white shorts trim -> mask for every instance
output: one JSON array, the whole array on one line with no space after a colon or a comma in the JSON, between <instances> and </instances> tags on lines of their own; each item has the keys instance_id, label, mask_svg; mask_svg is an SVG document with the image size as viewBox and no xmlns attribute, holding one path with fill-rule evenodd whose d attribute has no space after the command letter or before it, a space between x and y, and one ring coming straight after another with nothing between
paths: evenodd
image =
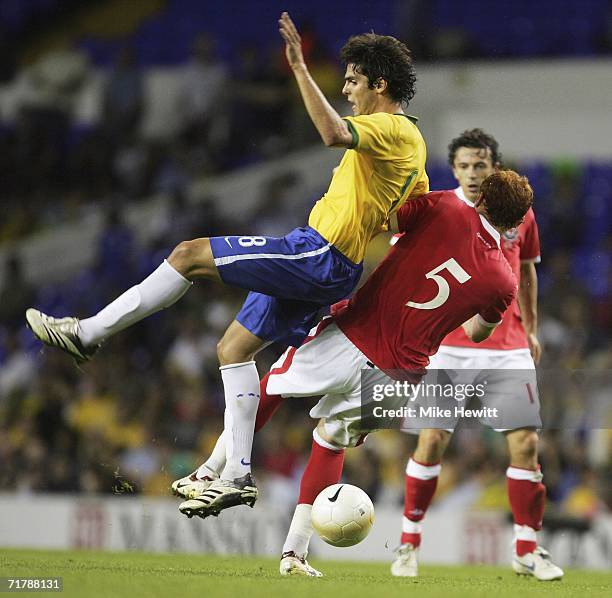
<instances>
[{"instance_id":1,"label":"white shorts trim","mask_svg":"<svg viewBox=\"0 0 612 598\"><path fill-rule=\"evenodd\" d=\"M506 350L448 346L444 345L439 348L437 353L431 356L429 368L436 369L535 369L535 364L528 348ZM446 362L452 363L449 365L431 365Z\"/></svg>"},{"instance_id":2,"label":"white shorts trim","mask_svg":"<svg viewBox=\"0 0 612 598\"><path fill-rule=\"evenodd\" d=\"M286 255L288 254L272 254L268 253L252 254L244 254L215 258L214 262L216 266L221 266L244 260L267 259L296 260L311 257L322 254L330 250L331 243L314 250L298 254Z\"/></svg>"}]
</instances>

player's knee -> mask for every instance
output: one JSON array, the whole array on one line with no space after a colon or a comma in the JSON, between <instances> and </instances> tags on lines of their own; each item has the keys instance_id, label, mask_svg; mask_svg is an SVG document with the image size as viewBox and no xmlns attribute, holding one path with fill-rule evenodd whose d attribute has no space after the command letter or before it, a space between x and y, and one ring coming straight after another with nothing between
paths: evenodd
<instances>
[{"instance_id":1,"label":"player's knee","mask_svg":"<svg viewBox=\"0 0 612 598\"><path fill-rule=\"evenodd\" d=\"M538 433L534 430L519 430L512 433L512 436L509 443L511 455L513 462L520 461L520 462L535 461L537 460L538 445Z\"/></svg>"},{"instance_id":2,"label":"player's knee","mask_svg":"<svg viewBox=\"0 0 612 598\"><path fill-rule=\"evenodd\" d=\"M419 438L417 450L415 455L425 462L429 463L439 461L442 457L448 443L450 435L446 430L431 429L421 431Z\"/></svg>"},{"instance_id":3,"label":"player's knee","mask_svg":"<svg viewBox=\"0 0 612 598\"><path fill-rule=\"evenodd\" d=\"M217 354L220 366L236 363L241 363L251 361L254 357L254 353L249 353L242 344L233 339L227 335L224 335L217 344Z\"/></svg>"},{"instance_id":4,"label":"player's knee","mask_svg":"<svg viewBox=\"0 0 612 598\"><path fill-rule=\"evenodd\" d=\"M210 242L208 238L200 238L195 240L183 241L176 246L168 258L168 262L180 273L188 279L207 277L212 276L216 271L214 260L210 246Z\"/></svg>"}]
</instances>

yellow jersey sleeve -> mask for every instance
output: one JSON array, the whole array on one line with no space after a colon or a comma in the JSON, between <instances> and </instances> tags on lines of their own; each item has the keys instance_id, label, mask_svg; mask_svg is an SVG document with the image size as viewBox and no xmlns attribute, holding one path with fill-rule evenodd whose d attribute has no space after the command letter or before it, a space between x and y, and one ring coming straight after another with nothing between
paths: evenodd
<instances>
[{"instance_id":1,"label":"yellow jersey sleeve","mask_svg":"<svg viewBox=\"0 0 612 598\"><path fill-rule=\"evenodd\" d=\"M385 113L376 113L369 115L363 115L345 118L353 139L350 149L370 155L374 157L388 157L390 148L397 144L399 135L399 129L397 121L393 114Z\"/></svg>"}]
</instances>

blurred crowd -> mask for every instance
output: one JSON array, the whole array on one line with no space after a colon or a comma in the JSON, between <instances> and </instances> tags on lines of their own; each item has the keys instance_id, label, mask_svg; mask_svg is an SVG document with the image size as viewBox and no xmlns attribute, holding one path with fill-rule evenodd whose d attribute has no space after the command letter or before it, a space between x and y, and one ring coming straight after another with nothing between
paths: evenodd
<instances>
[{"instance_id":1,"label":"blurred crowd","mask_svg":"<svg viewBox=\"0 0 612 598\"><path fill-rule=\"evenodd\" d=\"M34 232L81 217L95 205L141 200L156 193L185 191L195 181L310 145L317 135L303 108L280 45L276 43L263 53L260 48L247 43L240 48L237 59L231 63L218 58L216 39L203 33L194 40L190 61L175 69L177 81L166 107L171 113L164 120L164 133L146 131L146 121L153 111L151 89L146 80L146 70L137 63L133 47L126 45L119 50L111 67L102 73L96 71L86 52L76 49L49 52L5 83L12 88L11 110L14 118L0 123L0 169L3 173L3 216L0 226L0 241L15 241ZM326 96L335 102L340 96L341 74L337 60L325 51L312 30L303 31L305 53L312 72ZM85 121L79 117L84 92L91 89L92 117Z\"/></svg>"}]
</instances>

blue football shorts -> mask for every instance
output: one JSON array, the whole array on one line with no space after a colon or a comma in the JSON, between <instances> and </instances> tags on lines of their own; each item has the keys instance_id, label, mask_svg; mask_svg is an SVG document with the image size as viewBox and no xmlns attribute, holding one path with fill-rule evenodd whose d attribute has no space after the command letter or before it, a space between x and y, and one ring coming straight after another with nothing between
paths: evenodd
<instances>
[{"instance_id":1,"label":"blue football shorts","mask_svg":"<svg viewBox=\"0 0 612 598\"><path fill-rule=\"evenodd\" d=\"M244 236L212 237L210 241L215 264L224 283L251 291L236 318L242 325L259 338L288 345L299 346L312 327L321 308L332 304L350 295L354 289L362 273L362 264L354 264L316 231L309 227L295 229L284 237Z\"/></svg>"}]
</instances>

